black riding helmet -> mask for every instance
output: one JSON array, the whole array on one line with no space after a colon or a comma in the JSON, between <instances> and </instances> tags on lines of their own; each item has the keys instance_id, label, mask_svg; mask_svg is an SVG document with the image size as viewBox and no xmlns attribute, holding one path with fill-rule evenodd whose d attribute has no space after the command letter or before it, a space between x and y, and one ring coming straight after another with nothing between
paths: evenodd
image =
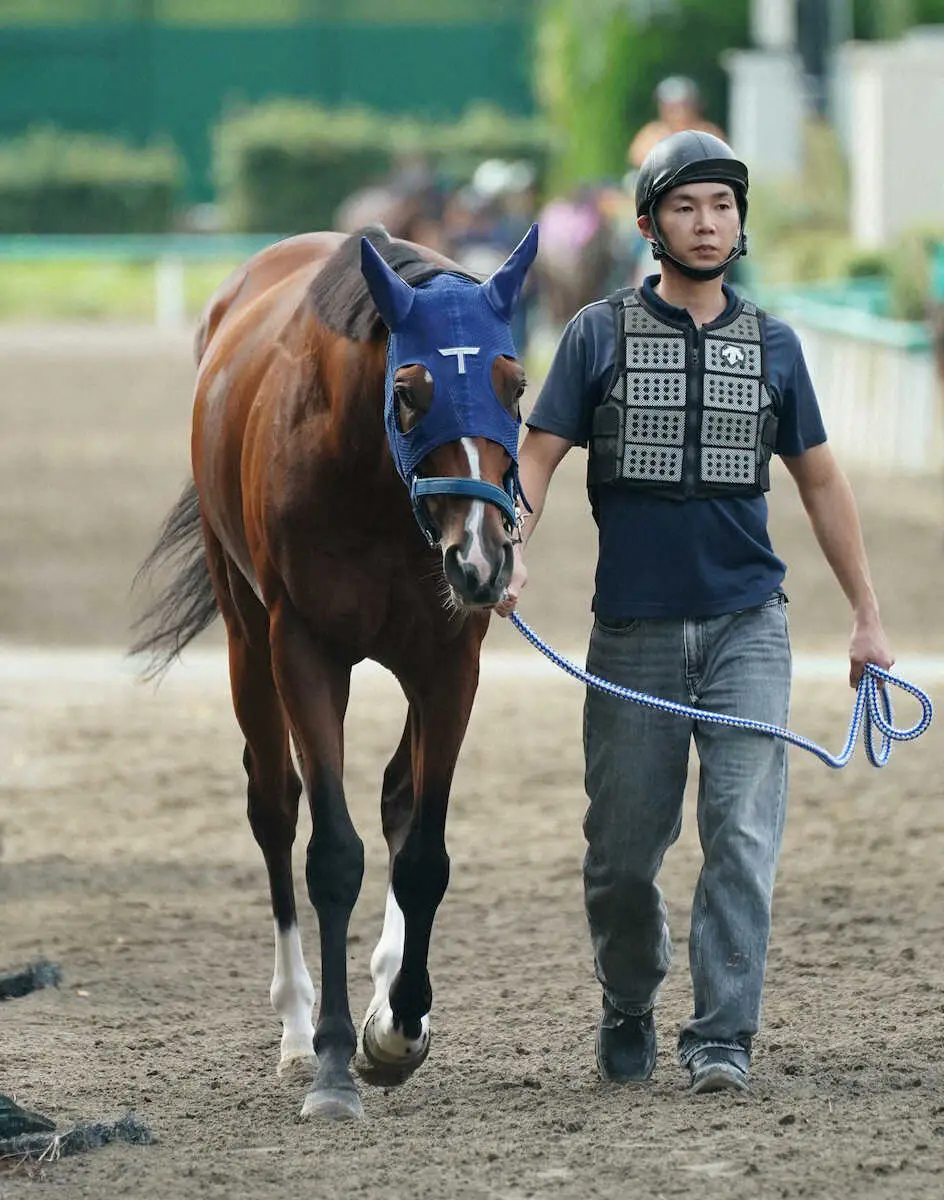
<instances>
[{"instance_id":1,"label":"black riding helmet","mask_svg":"<svg viewBox=\"0 0 944 1200\"><path fill-rule=\"evenodd\" d=\"M718 137L702 131L686 130L671 135L657 143L645 158L638 174L635 186L636 216L649 216L654 236L652 249L655 260L668 259L677 269L690 278L704 280L716 278L737 258L748 253L745 227L747 214L748 171L746 165L735 157L729 146ZM670 253L663 239L656 220L657 203L669 192L685 183L698 183L719 182L732 187L740 214L740 231L737 243L726 260L712 268L695 268L681 262Z\"/></svg>"}]
</instances>

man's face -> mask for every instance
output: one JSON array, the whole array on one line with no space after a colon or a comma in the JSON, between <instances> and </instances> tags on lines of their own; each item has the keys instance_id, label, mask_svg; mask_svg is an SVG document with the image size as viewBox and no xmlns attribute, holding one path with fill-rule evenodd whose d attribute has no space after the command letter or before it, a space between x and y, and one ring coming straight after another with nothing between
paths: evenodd
<instances>
[{"instance_id":1,"label":"man's face","mask_svg":"<svg viewBox=\"0 0 944 1200\"><path fill-rule=\"evenodd\" d=\"M656 212L656 220L663 239L673 256L688 266L709 270L726 259L736 244L740 229L740 215L733 190L726 184L708 182L681 185L660 200ZM651 238L654 234L651 221L641 216L639 226L643 234Z\"/></svg>"}]
</instances>

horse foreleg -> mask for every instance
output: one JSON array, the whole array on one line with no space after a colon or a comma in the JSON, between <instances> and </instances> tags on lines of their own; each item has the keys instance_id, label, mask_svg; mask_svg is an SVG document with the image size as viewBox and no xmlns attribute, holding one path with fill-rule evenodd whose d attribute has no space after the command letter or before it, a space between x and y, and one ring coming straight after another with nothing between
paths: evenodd
<instances>
[{"instance_id":1,"label":"horse foreleg","mask_svg":"<svg viewBox=\"0 0 944 1200\"><path fill-rule=\"evenodd\" d=\"M313 829L307 852L306 875L309 896L318 916L321 953L322 997L313 1041L317 1064L314 1081L302 1108L302 1116L356 1117L362 1114L362 1105L348 1066L356 1048L356 1037L350 1013L347 988L347 935L350 916L360 890L364 863L363 845L350 820L342 785L343 757L343 722L349 694L350 668L333 660L328 652L317 644L287 599L282 601L272 611L270 637L277 685L297 741L310 804Z\"/></svg>"},{"instance_id":2,"label":"horse foreleg","mask_svg":"<svg viewBox=\"0 0 944 1200\"><path fill-rule=\"evenodd\" d=\"M401 1081L420 1065L428 1053L429 1035L428 1017L433 999L427 966L433 922L449 880L449 859L445 845L445 822L453 773L470 714L477 682L477 664L469 646L449 668L439 663L437 678L411 695L414 794L413 807L403 841L393 859L387 912L392 928L396 928L396 911L403 914L402 956L399 969L389 988L389 1000L365 1026L363 1044L365 1056L393 1082Z\"/></svg>"},{"instance_id":3,"label":"horse foreleg","mask_svg":"<svg viewBox=\"0 0 944 1200\"><path fill-rule=\"evenodd\" d=\"M382 825L390 856L391 881L388 887L382 933L369 962L374 991L363 1022L357 1068L364 1081L379 1086L391 1086L401 1083L424 1061L429 1049L429 1015L422 1016L419 1037L412 1038L396 1027L389 999L391 987L401 967L405 929L404 917L393 891L392 874L394 860L408 833L414 802L412 755L412 718L408 715L401 741L385 772L381 800Z\"/></svg>"}]
</instances>

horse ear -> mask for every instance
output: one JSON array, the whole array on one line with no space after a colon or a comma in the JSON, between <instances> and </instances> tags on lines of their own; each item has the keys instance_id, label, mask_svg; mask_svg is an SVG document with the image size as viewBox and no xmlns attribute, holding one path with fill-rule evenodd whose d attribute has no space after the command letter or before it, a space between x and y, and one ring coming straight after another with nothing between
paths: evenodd
<instances>
[{"instance_id":1,"label":"horse ear","mask_svg":"<svg viewBox=\"0 0 944 1200\"><path fill-rule=\"evenodd\" d=\"M399 276L386 262L367 237L361 237L361 269L367 283L370 294L389 330L393 331L399 327L410 312L415 296L414 289Z\"/></svg>"},{"instance_id":2,"label":"horse ear","mask_svg":"<svg viewBox=\"0 0 944 1200\"><path fill-rule=\"evenodd\" d=\"M493 309L507 323L510 319L515 307L528 269L536 256L538 245L538 225L535 223L507 259L482 286Z\"/></svg>"}]
</instances>

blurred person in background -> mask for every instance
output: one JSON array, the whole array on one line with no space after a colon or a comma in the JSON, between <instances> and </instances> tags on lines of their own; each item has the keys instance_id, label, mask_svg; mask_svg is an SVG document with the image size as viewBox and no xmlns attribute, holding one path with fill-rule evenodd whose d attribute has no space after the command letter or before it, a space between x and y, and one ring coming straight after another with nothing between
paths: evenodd
<instances>
[{"instance_id":1,"label":"blurred person in background","mask_svg":"<svg viewBox=\"0 0 944 1200\"><path fill-rule=\"evenodd\" d=\"M699 88L693 80L684 76L671 76L661 81L655 90L654 97L658 111L658 118L644 125L633 138L627 150L627 159L631 168L639 168L657 142L675 133L689 129L707 132L723 140L726 136L719 127L706 119L703 115Z\"/></svg>"},{"instance_id":2,"label":"blurred person in background","mask_svg":"<svg viewBox=\"0 0 944 1200\"><path fill-rule=\"evenodd\" d=\"M600 539L587 670L605 679L688 706L785 726L788 718L791 660L783 584L785 564L774 554L766 528L770 457L779 454L793 477L821 548L851 605L850 682L856 686L868 661L887 669L894 661L880 620L852 489L832 456L798 338L790 327L743 301L722 281L727 265L744 253L749 172L723 141L705 132L684 131L657 142L640 169L635 195L640 231L653 244L661 273L586 307L568 324L532 414L519 456L519 476L534 512L525 517L507 597L495 608L503 616L512 611L528 578L522 553L540 519L551 477L572 445L589 446L588 491ZM667 913L656 879L666 852L679 836L692 736L701 762L697 815L703 862L692 905L689 956L695 1010L681 1028L677 1051L693 1092L747 1091L752 1045L760 1020L774 882L785 813L787 773L786 742L742 729L678 718L588 688L583 725L586 791L584 895L603 1007L594 1050L602 1079L635 1084L650 1079L656 1060L654 1005L672 959Z\"/></svg>"},{"instance_id":3,"label":"blurred person in background","mask_svg":"<svg viewBox=\"0 0 944 1200\"><path fill-rule=\"evenodd\" d=\"M555 335L578 310L597 296L606 285L612 265L612 228L600 200L599 190L588 187L578 187L570 194L551 198L538 213L542 249L533 272L538 280L547 314L555 327Z\"/></svg>"},{"instance_id":4,"label":"blurred person in background","mask_svg":"<svg viewBox=\"0 0 944 1200\"><path fill-rule=\"evenodd\" d=\"M457 189L446 202L443 213L442 238L445 253L471 274L487 278L501 265L527 232L534 219L536 174L532 165L524 160L486 159L478 165L467 184ZM530 320L535 300L536 288L534 279L529 275L524 284L511 321L511 331L517 350L523 355L527 349Z\"/></svg>"}]
</instances>

